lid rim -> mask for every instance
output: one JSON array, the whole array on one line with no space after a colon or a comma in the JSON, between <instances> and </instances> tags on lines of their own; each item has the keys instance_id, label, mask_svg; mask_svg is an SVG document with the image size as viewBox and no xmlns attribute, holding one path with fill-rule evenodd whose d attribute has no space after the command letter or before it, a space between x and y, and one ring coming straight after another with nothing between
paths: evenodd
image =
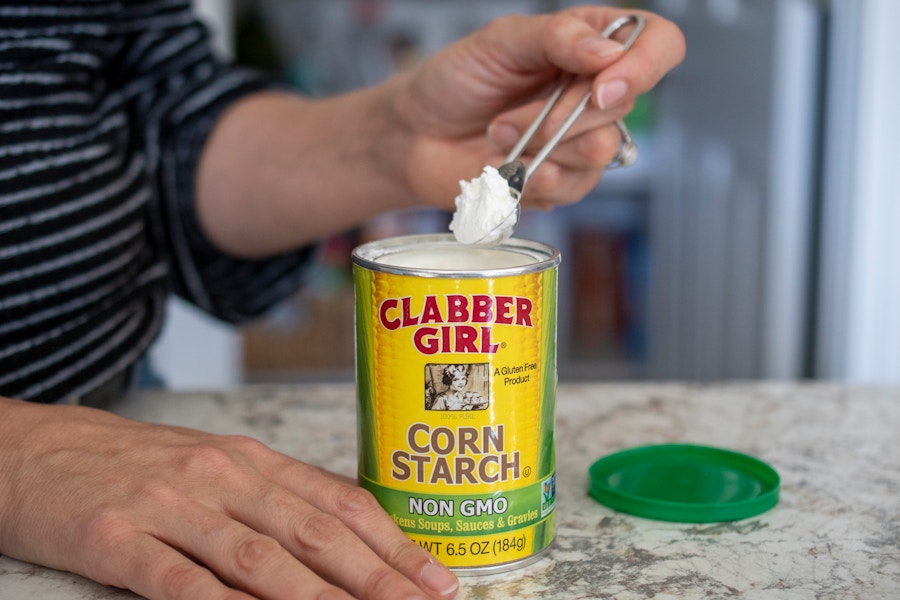
<instances>
[{"instance_id":1,"label":"lid rim","mask_svg":"<svg viewBox=\"0 0 900 600\"><path fill-rule=\"evenodd\" d=\"M663 521L701 523L734 521L759 515L778 504L780 488L780 476L771 466L754 457L730 450L694 444L676 444L672 443L643 446L625 450L603 457L592 464L589 470L591 484L588 492L594 499L612 509L629 514ZM617 489L607 481L609 476L620 473L628 467L653 463L655 454L666 454L659 459L659 464L674 467L697 463L701 459L707 461L701 463L728 469L744 477L750 477L759 486L760 492L753 497L723 502L685 502L638 494Z\"/></svg>"}]
</instances>

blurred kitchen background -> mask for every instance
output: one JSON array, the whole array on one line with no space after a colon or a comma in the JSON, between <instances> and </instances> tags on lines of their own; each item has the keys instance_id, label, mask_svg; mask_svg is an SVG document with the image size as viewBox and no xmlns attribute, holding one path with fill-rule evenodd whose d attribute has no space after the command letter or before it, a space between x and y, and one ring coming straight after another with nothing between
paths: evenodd
<instances>
[{"instance_id":1,"label":"blurred kitchen background","mask_svg":"<svg viewBox=\"0 0 900 600\"><path fill-rule=\"evenodd\" d=\"M551 243L561 249L558 343L560 380L834 379L867 383L900 382L900 121L900 35L900 1L886 0L652 0L608 3L654 10L679 24L687 37L687 60L643 98L627 121L642 154L634 168L608 171L595 191L581 203L549 213L524 213L518 235ZM218 51L238 62L269 70L303 92L321 97L382 80L501 14L553 11L570 2L541 0L203 0L196 7L215 33ZM166 329L151 353L155 367L173 388L221 387L239 383L353 379L353 309L349 251L362 240L408 233L446 231L450 213L422 211L389 215L326 243L309 286L262 321L240 330L221 325L174 300Z\"/></svg>"}]
</instances>

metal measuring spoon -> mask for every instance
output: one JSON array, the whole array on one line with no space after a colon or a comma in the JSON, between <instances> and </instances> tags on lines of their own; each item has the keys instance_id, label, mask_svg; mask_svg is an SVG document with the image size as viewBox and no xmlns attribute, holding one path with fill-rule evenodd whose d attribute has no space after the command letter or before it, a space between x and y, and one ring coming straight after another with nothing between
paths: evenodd
<instances>
[{"instance_id":1,"label":"metal measuring spoon","mask_svg":"<svg viewBox=\"0 0 900 600\"><path fill-rule=\"evenodd\" d=\"M505 163L497 169L500 174L509 183L510 191L516 202L515 215L515 223L511 228L500 225L489 232L474 244L485 246L494 246L511 237L518 223L521 213L520 199L528 179L558 144L587 106L591 98L591 90L585 94L557 131L537 154L527 167L519 159L523 151L562 95L575 79L574 75L566 75L557 86L541 111L506 158ZM625 167L632 165L637 160L638 150L622 119L617 119L615 123L622 137L622 144L611 165ZM634 30L623 45L626 51L630 48L645 26L644 16L632 14L621 17L610 23L602 33L603 37L609 37L630 23L634 23ZM508 215L501 223L506 223L511 215Z\"/></svg>"}]
</instances>

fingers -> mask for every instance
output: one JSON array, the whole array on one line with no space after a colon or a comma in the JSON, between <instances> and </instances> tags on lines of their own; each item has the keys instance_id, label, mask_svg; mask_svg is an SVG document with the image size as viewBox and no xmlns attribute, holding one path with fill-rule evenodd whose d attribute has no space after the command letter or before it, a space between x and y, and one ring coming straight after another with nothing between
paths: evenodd
<instances>
[{"instance_id":1,"label":"fingers","mask_svg":"<svg viewBox=\"0 0 900 600\"><path fill-rule=\"evenodd\" d=\"M596 81L596 85L616 79L625 80L633 96L650 89L669 71L682 61L685 53L685 41L682 33L672 22L650 12L584 6L554 14L531 17L515 16L496 20L482 31L483 43L494 50L494 58L510 70L524 72L546 73L557 70L582 75L602 74ZM632 31L631 27L625 26L610 39L602 37L602 30L616 19L627 14L640 14L646 19L646 26L626 53L622 44Z\"/></svg>"},{"instance_id":2,"label":"fingers","mask_svg":"<svg viewBox=\"0 0 900 600\"><path fill-rule=\"evenodd\" d=\"M292 480L304 482L294 492L307 500L312 506L326 514L337 516L341 525L347 528L346 534L357 537L381 559L406 578L437 598L451 598L458 588L458 579L429 553L410 540L394 523L369 492L355 485L343 482L340 477L322 470L310 471L308 466L297 463L293 468L296 475ZM351 562L351 569L360 569L361 558ZM384 573L384 580L394 585L394 577ZM334 548L337 553L344 553L343 547L339 545ZM335 557L334 560L341 560L347 557ZM308 492L312 489L316 490L315 495ZM376 563L370 563L373 569L377 567Z\"/></svg>"},{"instance_id":3,"label":"fingers","mask_svg":"<svg viewBox=\"0 0 900 600\"><path fill-rule=\"evenodd\" d=\"M582 171L603 170L609 166L619 151L623 142L621 133L616 125L612 124L592 129L559 146L554 153L553 160L556 164L569 171Z\"/></svg>"},{"instance_id":4,"label":"fingers","mask_svg":"<svg viewBox=\"0 0 900 600\"><path fill-rule=\"evenodd\" d=\"M603 69L594 80L594 98L600 108L604 106L601 101L604 89L610 82L619 81L625 83L629 95L633 97L646 92L653 88L663 77L683 60L685 53L685 42L683 34L675 24L657 15L640 11L632 11L645 16L646 26L627 52L622 53L621 59ZM620 35L625 36L631 31L626 26Z\"/></svg>"},{"instance_id":5,"label":"fingers","mask_svg":"<svg viewBox=\"0 0 900 600\"><path fill-rule=\"evenodd\" d=\"M522 196L523 206L549 209L554 206L574 203L586 195L597 186L605 169L614 159L622 144L622 137L617 127L613 123L604 126L591 129L559 145L550 156L533 174L527 183L528 192Z\"/></svg>"},{"instance_id":6,"label":"fingers","mask_svg":"<svg viewBox=\"0 0 900 600\"><path fill-rule=\"evenodd\" d=\"M321 511L299 499L285 497L265 499L253 514L239 516L243 520L248 520L253 528L278 538L293 555L324 578L347 590L356 597L365 598L423 597L422 592L408 579L383 560L336 516ZM257 517L261 514L268 515L264 521Z\"/></svg>"},{"instance_id":7,"label":"fingers","mask_svg":"<svg viewBox=\"0 0 900 600\"><path fill-rule=\"evenodd\" d=\"M96 580L127 588L145 598L172 600L252 600L252 596L228 587L207 569L197 564L168 545L148 535L142 535L127 538L128 548L120 548L110 554L110 558L102 567L110 572L93 576Z\"/></svg>"},{"instance_id":8,"label":"fingers","mask_svg":"<svg viewBox=\"0 0 900 600\"><path fill-rule=\"evenodd\" d=\"M265 591L275 597L283 591L320 577L360 598L426 597L451 598L458 587L457 579L428 553L409 540L368 492L321 469L297 462L249 440L234 438L233 442L260 468L260 480L247 486L247 481L234 482L227 476L217 478L227 504L223 507L229 518L219 519L219 511L212 511L191 527L191 538L183 539L180 531L173 531L174 543L210 566L240 588L256 590L248 586L265 581ZM223 561L216 557L217 548L228 548L234 559Z\"/></svg>"},{"instance_id":9,"label":"fingers","mask_svg":"<svg viewBox=\"0 0 900 600\"><path fill-rule=\"evenodd\" d=\"M512 149L543 107L545 101L542 99L499 115L488 128L488 136L500 151L506 152ZM526 155L535 155L559 129L590 88L590 82L580 81L572 84L535 133L525 150ZM593 106L588 106L584 113L577 119L564 138L564 142L611 123L616 119L623 117L631 110L634 101L630 98L618 98L615 104L602 111ZM554 150L554 158L565 143Z\"/></svg>"},{"instance_id":10,"label":"fingers","mask_svg":"<svg viewBox=\"0 0 900 600\"><path fill-rule=\"evenodd\" d=\"M161 468L174 463L189 487L157 480L136 487L130 501L115 509L105 510L83 526L95 554L108 559L80 569L99 581L133 589L151 599L262 598L359 598L377 600L399 598L444 599L456 594L457 582L449 572L403 534L369 493L320 469L300 463L253 440L238 436L213 437L199 434L204 442L185 446L166 459L154 461Z\"/></svg>"},{"instance_id":11,"label":"fingers","mask_svg":"<svg viewBox=\"0 0 900 600\"><path fill-rule=\"evenodd\" d=\"M620 42L602 37L601 31L591 26L589 22L577 14L568 11L549 15L529 16L516 15L495 20L479 32L483 45L491 50L492 57L510 71L544 73L557 70L578 74L592 74L611 64L619 58L624 48Z\"/></svg>"},{"instance_id":12,"label":"fingers","mask_svg":"<svg viewBox=\"0 0 900 600\"><path fill-rule=\"evenodd\" d=\"M369 492L354 485L322 485L323 493L317 495L315 502L319 509L339 516L346 525L381 557L405 576L422 588L431 592L440 598L451 598L458 588L458 579L429 553L410 540L393 522Z\"/></svg>"},{"instance_id":13,"label":"fingers","mask_svg":"<svg viewBox=\"0 0 900 600\"><path fill-rule=\"evenodd\" d=\"M349 598L350 596L324 580L315 571L315 566L304 560L298 561L288 548L273 535L273 530L280 525L285 526L279 535L290 530L285 514L268 514L261 512L272 508L265 505L257 505L257 514L252 518L239 514L227 515L197 504L192 506L183 506L181 514L161 526L160 536L163 541L199 561L226 582L259 598L293 598L301 591L309 597ZM278 488L273 486L273 495L291 496L285 492L277 492ZM305 505L306 514L314 513Z\"/></svg>"},{"instance_id":14,"label":"fingers","mask_svg":"<svg viewBox=\"0 0 900 600\"><path fill-rule=\"evenodd\" d=\"M638 11L646 20L646 26L629 50L601 69L591 83L586 80L579 81L571 86L529 144L527 152L534 155L556 131L575 106L590 89L594 107L603 111L603 118L589 110L579 118L565 139L573 139L596 127L602 126L626 115L633 105L637 95L651 89L661 77L682 60L684 53L684 42L682 34L674 24L653 14ZM562 13L549 21L533 20L533 27L543 27L547 56L551 62L557 62L563 70L578 73L578 67L589 66L594 56L584 50L578 42L582 30L599 31L618 18L630 12L593 7L581 7ZM544 104L545 98L540 98L527 104L502 113L493 120L488 130L489 137L497 147L503 149L511 147L529 126ZM634 33L633 25L626 25L613 36L625 39ZM569 48L568 52L552 50L558 47ZM567 44L561 43L563 39L576 40Z\"/></svg>"},{"instance_id":15,"label":"fingers","mask_svg":"<svg viewBox=\"0 0 900 600\"><path fill-rule=\"evenodd\" d=\"M561 101L556 114L546 122L525 151L525 160L543 146L574 105L590 91L593 104L578 120L545 164L538 169L524 197L527 205L537 182L558 179L563 189L560 202L571 202L568 190L585 189L586 180L599 180L598 160L612 158L620 145L608 125L627 114L638 95L647 91L684 58L684 38L676 26L661 17L641 11L647 24L628 51L623 51L622 41L603 39L602 32L614 20L634 12L600 6L584 6L549 15L503 17L428 60L408 80L399 110L415 133L403 171L411 193L426 204L452 209L452 200L459 192L458 181L477 177L485 163L498 166L538 113L561 71L581 76ZM557 154L582 145L595 149L597 142L570 142L599 128L607 132L598 135L611 139L596 155L582 159ZM626 25L619 35L626 37L634 30ZM542 201L549 202L550 188Z\"/></svg>"}]
</instances>

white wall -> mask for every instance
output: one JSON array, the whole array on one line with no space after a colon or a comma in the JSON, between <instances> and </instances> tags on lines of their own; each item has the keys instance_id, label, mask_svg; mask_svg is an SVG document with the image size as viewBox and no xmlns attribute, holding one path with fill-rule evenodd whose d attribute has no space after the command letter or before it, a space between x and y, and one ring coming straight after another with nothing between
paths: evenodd
<instances>
[{"instance_id":1,"label":"white wall","mask_svg":"<svg viewBox=\"0 0 900 600\"><path fill-rule=\"evenodd\" d=\"M812 195L819 6L810 0L782 0L765 2L660 0L655 7L681 26L687 38L687 59L659 87L661 158L651 210L652 275L651 280L651 377L672 379L799 378L804 365Z\"/></svg>"},{"instance_id":2,"label":"white wall","mask_svg":"<svg viewBox=\"0 0 900 600\"><path fill-rule=\"evenodd\" d=\"M238 330L228 325L215 321L194 307L177 298L173 298L168 301L166 320L160 337L150 351L150 359L154 369L164 381L168 388L177 390L200 389L218 389L230 387L241 383L243 379L241 340Z\"/></svg>"},{"instance_id":3,"label":"white wall","mask_svg":"<svg viewBox=\"0 0 900 600\"><path fill-rule=\"evenodd\" d=\"M893 0L859 0L852 2L834 0L829 75L822 240L822 259L819 275L820 310L817 324L816 369L821 376L857 382L900 383L900 192L900 119L896 110L900 107L900 40L895 31L900 19L900 3Z\"/></svg>"},{"instance_id":4,"label":"white wall","mask_svg":"<svg viewBox=\"0 0 900 600\"><path fill-rule=\"evenodd\" d=\"M234 40L234 13L232 0L194 0L193 2L196 13L212 31L214 48L221 56L233 56Z\"/></svg>"}]
</instances>

